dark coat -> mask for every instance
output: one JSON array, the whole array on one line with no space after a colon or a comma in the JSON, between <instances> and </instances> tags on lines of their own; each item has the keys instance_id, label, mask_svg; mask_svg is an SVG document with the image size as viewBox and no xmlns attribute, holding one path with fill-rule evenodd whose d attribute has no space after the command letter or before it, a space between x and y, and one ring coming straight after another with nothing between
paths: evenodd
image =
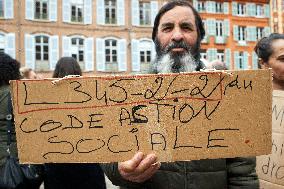
<instances>
[{"instance_id":1,"label":"dark coat","mask_svg":"<svg viewBox=\"0 0 284 189\"><path fill-rule=\"evenodd\" d=\"M103 169L113 184L121 186L128 189L259 189L259 182L255 170L255 158L231 158L229 159L213 159L189 161L187 162L184 161L172 163L162 163L160 169L156 172L152 178L143 183L134 183L124 180L120 175L117 168L118 163L106 164L101 164Z\"/></svg>"}]
</instances>

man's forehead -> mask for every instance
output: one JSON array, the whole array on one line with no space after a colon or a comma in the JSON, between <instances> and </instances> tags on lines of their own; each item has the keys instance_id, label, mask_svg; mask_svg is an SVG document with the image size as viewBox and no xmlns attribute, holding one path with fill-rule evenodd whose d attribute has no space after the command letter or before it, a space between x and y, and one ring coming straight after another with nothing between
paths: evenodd
<instances>
[{"instance_id":1,"label":"man's forehead","mask_svg":"<svg viewBox=\"0 0 284 189\"><path fill-rule=\"evenodd\" d=\"M161 16L160 21L160 25L166 23L173 23L177 22L186 23L194 23L195 21L195 17L191 8L186 6L177 6L172 9L166 12L165 13L165 14Z\"/></svg>"}]
</instances>

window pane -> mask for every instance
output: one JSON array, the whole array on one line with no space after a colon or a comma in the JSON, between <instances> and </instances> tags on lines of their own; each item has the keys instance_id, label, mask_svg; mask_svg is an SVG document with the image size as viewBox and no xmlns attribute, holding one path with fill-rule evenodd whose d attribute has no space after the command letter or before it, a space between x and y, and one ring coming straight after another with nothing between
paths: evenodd
<instances>
[{"instance_id":1,"label":"window pane","mask_svg":"<svg viewBox=\"0 0 284 189\"><path fill-rule=\"evenodd\" d=\"M48 53L45 53L44 56L44 60L48 60Z\"/></svg>"},{"instance_id":2,"label":"window pane","mask_svg":"<svg viewBox=\"0 0 284 189\"><path fill-rule=\"evenodd\" d=\"M116 40L112 40L112 46L115 47L116 45Z\"/></svg>"},{"instance_id":3,"label":"window pane","mask_svg":"<svg viewBox=\"0 0 284 189\"><path fill-rule=\"evenodd\" d=\"M83 42L83 39L79 39L79 44L81 45L85 44Z\"/></svg>"},{"instance_id":4,"label":"window pane","mask_svg":"<svg viewBox=\"0 0 284 189\"><path fill-rule=\"evenodd\" d=\"M113 62L117 62L117 56L115 55L113 55Z\"/></svg>"},{"instance_id":5,"label":"window pane","mask_svg":"<svg viewBox=\"0 0 284 189\"><path fill-rule=\"evenodd\" d=\"M44 46L43 49L44 53L48 53L48 46Z\"/></svg>"},{"instance_id":6,"label":"window pane","mask_svg":"<svg viewBox=\"0 0 284 189\"><path fill-rule=\"evenodd\" d=\"M105 55L110 55L110 49L106 49L105 53L107 54Z\"/></svg>"},{"instance_id":7,"label":"window pane","mask_svg":"<svg viewBox=\"0 0 284 189\"><path fill-rule=\"evenodd\" d=\"M83 51L79 51L79 61L84 61L84 56Z\"/></svg>"},{"instance_id":8,"label":"window pane","mask_svg":"<svg viewBox=\"0 0 284 189\"><path fill-rule=\"evenodd\" d=\"M36 60L41 60L41 53L36 53Z\"/></svg>"},{"instance_id":9,"label":"window pane","mask_svg":"<svg viewBox=\"0 0 284 189\"><path fill-rule=\"evenodd\" d=\"M108 40L105 41L105 46L110 46L110 41Z\"/></svg>"},{"instance_id":10,"label":"window pane","mask_svg":"<svg viewBox=\"0 0 284 189\"><path fill-rule=\"evenodd\" d=\"M116 50L112 50L112 54L114 55L118 54L116 52Z\"/></svg>"},{"instance_id":11,"label":"window pane","mask_svg":"<svg viewBox=\"0 0 284 189\"><path fill-rule=\"evenodd\" d=\"M36 48L36 53L40 53L41 51L41 46L37 45Z\"/></svg>"},{"instance_id":12,"label":"window pane","mask_svg":"<svg viewBox=\"0 0 284 189\"><path fill-rule=\"evenodd\" d=\"M74 6L72 6L71 11L71 15L75 17L76 15L76 7Z\"/></svg>"},{"instance_id":13,"label":"window pane","mask_svg":"<svg viewBox=\"0 0 284 189\"><path fill-rule=\"evenodd\" d=\"M48 43L48 37L43 37L43 43Z\"/></svg>"},{"instance_id":14,"label":"window pane","mask_svg":"<svg viewBox=\"0 0 284 189\"><path fill-rule=\"evenodd\" d=\"M4 17L4 4L3 0L0 0L0 17Z\"/></svg>"},{"instance_id":15,"label":"window pane","mask_svg":"<svg viewBox=\"0 0 284 189\"><path fill-rule=\"evenodd\" d=\"M77 60L77 55L75 54L70 55L75 59Z\"/></svg>"},{"instance_id":16,"label":"window pane","mask_svg":"<svg viewBox=\"0 0 284 189\"><path fill-rule=\"evenodd\" d=\"M106 55L106 62L110 62L110 56L108 55Z\"/></svg>"},{"instance_id":17,"label":"window pane","mask_svg":"<svg viewBox=\"0 0 284 189\"><path fill-rule=\"evenodd\" d=\"M36 43L41 43L41 37L36 37Z\"/></svg>"}]
</instances>

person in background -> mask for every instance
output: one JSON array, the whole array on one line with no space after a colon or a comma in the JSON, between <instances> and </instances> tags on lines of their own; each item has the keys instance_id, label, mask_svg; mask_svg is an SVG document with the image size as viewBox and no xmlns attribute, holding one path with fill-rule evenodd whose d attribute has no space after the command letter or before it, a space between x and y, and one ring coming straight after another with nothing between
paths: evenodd
<instances>
[{"instance_id":1,"label":"person in background","mask_svg":"<svg viewBox=\"0 0 284 189\"><path fill-rule=\"evenodd\" d=\"M9 80L17 80L21 79L21 75L19 70L20 68L20 63L16 60L12 58L8 55L4 53L0 53L0 174L2 168L4 168L5 161L8 156L7 145L8 136L7 133L7 128L8 120L6 119L8 114L10 114L8 108L8 100L10 89ZM42 183L42 179L34 180L36 181L31 181L25 178L21 184L16 187L18 189L38 189ZM16 137L14 121L12 121L12 129L11 136L10 153L12 157L18 158L17 146L16 141ZM2 175L0 175L0 184L1 180ZM21 165L24 166L30 166L28 165Z\"/></svg>"},{"instance_id":2,"label":"person in background","mask_svg":"<svg viewBox=\"0 0 284 189\"><path fill-rule=\"evenodd\" d=\"M259 60L258 62L259 68L265 69L272 68L273 84L273 89L276 90L284 90L284 34L273 33L266 37L262 38L256 45L254 50L258 56Z\"/></svg>"},{"instance_id":3,"label":"person in background","mask_svg":"<svg viewBox=\"0 0 284 189\"><path fill-rule=\"evenodd\" d=\"M146 154L142 152L137 152L132 158L127 161L115 163L101 164L106 174L114 184L130 189L225 189L259 189L259 181L255 171L255 157L246 158L242 157L231 158L209 159L160 163L157 157L154 153ZM206 33L203 26L201 17L189 1L183 0L172 0L163 6L159 11L155 19L152 38L156 46L157 57L152 64L151 73L170 73L191 72L198 71L205 66L200 60L200 43Z\"/></svg>"},{"instance_id":4,"label":"person in background","mask_svg":"<svg viewBox=\"0 0 284 189\"><path fill-rule=\"evenodd\" d=\"M98 164L91 163L87 164L83 163L58 163L56 164L50 163L46 164L45 163L44 186L45 189L106 189L104 174L102 170ZM64 77L68 75L82 75L81 69L78 63L74 58L70 57L62 57L57 63L53 74L53 78L60 78Z\"/></svg>"},{"instance_id":5,"label":"person in background","mask_svg":"<svg viewBox=\"0 0 284 189\"><path fill-rule=\"evenodd\" d=\"M25 67L21 67L23 68L20 68L20 72L22 76L23 79L38 79L38 78L37 74L33 71L33 69Z\"/></svg>"}]
</instances>

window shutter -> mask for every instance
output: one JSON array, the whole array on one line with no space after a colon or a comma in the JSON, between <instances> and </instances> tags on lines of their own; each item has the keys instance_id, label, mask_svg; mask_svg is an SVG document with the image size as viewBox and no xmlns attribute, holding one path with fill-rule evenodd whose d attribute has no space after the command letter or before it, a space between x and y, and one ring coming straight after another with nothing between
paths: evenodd
<instances>
[{"instance_id":1,"label":"window shutter","mask_svg":"<svg viewBox=\"0 0 284 189\"><path fill-rule=\"evenodd\" d=\"M92 6L93 8L92 0L84 0L84 24L92 24Z\"/></svg>"},{"instance_id":2,"label":"window shutter","mask_svg":"<svg viewBox=\"0 0 284 189\"><path fill-rule=\"evenodd\" d=\"M228 2L224 2L223 4L224 8L224 14L229 14L229 3Z\"/></svg>"},{"instance_id":3,"label":"window shutter","mask_svg":"<svg viewBox=\"0 0 284 189\"><path fill-rule=\"evenodd\" d=\"M252 13L251 4L252 3L246 3L246 12L247 16L252 16L251 11Z\"/></svg>"},{"instance_id":4,"label":"window shutter","mask_svg":"<svg viewBox=\"0 0 284 189\"><path fill-rule=\"evenodd\" d=\"M269 4L265 4L264 7L264 13L265 17L269 18L270 16L270 8ZM282 10L283 10L283 9L282 8Z\"/></svg>"},{"instance_id":5,"label":"window shutter","mask_svg":"<svg viewBox=\"0 0 284 189\"><path fill-rule=\"evenodd\" d=\"M121 39L119 40L118 41L118 70L121 71L127 71L127 62L126 58L127 58L126 56L127 52L126 52L127 50L126 45L126 41L125 39Z\"/></svg>"},{"instance_id":6,"label":"window shutter","mask_svg":"<svg viewBox=\"0 0 284 189\"><path fill-rule=\"evenodd\" d=\"M131 3L132 13L131 17L132 15L131 19L132 17L132 24L133 26L137 26L141 25L139 23L139 1L137 0L132 0Z\"/></svg>"},{"instance_id":7,"label":"window shutter","mask_svg":"<svg viewBox=\"0 0 284 189\"><path fill-rule=\"evenodd\" d=\"M193 4L194 8L198 11L198 1L197 0L193 0Z\"/></svg>"},{"instance_id":8,"label":"window shutter","mask_svg":"<svg viewBox=\"0 0 284 189\"><path fill-rule=\"evenodd\" d=\"M239 64L239 53L240 52L236 51L234 53L234 66L236 70L238 70L240 65Z\"/></svg>"},{"instance_id":9,"label":"window shutter","mask_svg":"<svg viewBox=\"0 0 284 189\"><path fill-rule=\"evenodd\" d=\"M253 63L252 68L254 69L258 69L258 57L256 53L254 51L252 54L252 65Z\"/></svg>"},{"instance_id":10,"label":"window shutter","mask_svg":"<svg viewBox=\"0 0 284 189\"><path fill-rule=\"evenodd\" d=\"M84 52L85 62L84 60L85 66L85 71L94 71L94 40L91 36L90 38L86 38L85 41Z\"/></svg>"},{"instance_id":11,"label":"window shutter","mask_svg":"<svg viewBox=\"0 0 284 189\"><path fill-rule=\"evenodd\" d=\"M252 30L251 32L252 28L253 27L248 26L246 30L247 34L247 41L252 41Z\"/></svg>"},{"instance_id":12,"label":"window shutter","mask_svg":"<svg viewBox=\"0 0 284 189\"><path fill-rule=\"evenodd\" d=\"M62 39L63 43L63 47L62 52L63 57L70 57L71 55L71 39L69 37L65 36L63 36Z\"/></svg>"},{"instance_id":13,"label":"window shutter","mask_svg":"<svg viewBox=\"0 0 284 189\"><path fill-rule=\"evenodd\" d=\"M12 19L14 17L14 13L13 0L5 0L4 3L4 11L5 9L4 14L5 14L4 17L6 19Z\"/></svg>"},{"instance_id":14,"label":"window shutter","mask_svg":"<svg viewBox=\"0 0 284 189\"><path fill-rule=\"evenodd\" d=\"M256 15L256 4L252 3L251 6L251 16L255 17Z\"/></svg>"},{"instance_id":15,"label":"window shutter","mask_svg":"<svg viewBox=\"0 0 284 189\"><path fill-rule=\"evenodd\" d=\"M227 69L229 69L230 71L231 67L231 50L227 48L225 50L225 62Z\"/></svg>"},{"instance_id":16,"label":"window shutter","mask_svg":"<svg viewBox=\"0 0 284 189\"><path fill-rule=\"evenodd\" d=\"M212 61L217 59L217 50L218 49L214 48L212 50Z\"/></svg>"},{"instance_id":17,"label":"window shutter","mask_svg":"<svg viewBox=\"0 0 284 189\"><path fill-rule=\"evenodd\" d=\"M25 66L29 68L35 69L35 45L34 36L27 34L25 34Z\"/></svg>"},{"instance_id":18,"label":"window shutter","mask_svg":"<svg viewBox=\"0 0 284 189\"><path fill-rule=\"evenodd\" d=\"M223 27L224 31L223 29L224 32L225 37L226 36L230 36L230 24L229 19L225 19L223 23L224 24Z\"/></svg>"},{"instance_id":19,"label":"window shutter","mask_svg":"<svg viewBox=\"0 0 284 189\"><path fill-rule=\"evenodd\" d=\"M211 7L211 2L210 1L206 1L205 4L205 8L207 13L211 13L212 8Z\"/></svg>"},{"instance_id":20,"label":"window shutter","mask_svg":"<svg viewBox=\"0 0 284 189\"><path fill-rule=\"evenodd\" d=\"M125 25L125 9L124 0L117 0L117 24L120 25Z\"/></svg>"},{"instance_id":21,"label":"window shutter","mask_svg":"<svg viewBox=\"0 0 284 189\"><path fill-rule=\"evenodd\" d=\"M52 36L48 39L50 39L49 46L49 55L50 59L49 57L50 63L50 70L54 70L57 62L59 58L59 47L58 43L59 41L59 37L57 36Z\"/></svg>"},{"instance_id":22,"label":"window shutter","mask_svg":"<svg viewBox=\"0 0 284 189\"><path fill-rule=\"evenodd\" d=\"M271 28L269 27L265 27L263 31L264 35L265 36L269 36L271 32Z\"/></svg>"},{"instance_id":23,"label":"window shutter","mask_svg":"<svg viewBox=\"0 0 284 189\"><path fill-rule=\"evenodd\" d=\"M158 2L156 1L151 1L151 25L154 26L154 23L156 15L158 11Z\"/></svg>"},{"instance_id":24,"label":"window shutter","mask_svg":"<svg viewBox=\"0 0 284 189\"><path fill-rule=\"evenodd\" d=\"M131 45L131 54L132 60L131 58L132 62L132 71L140 71L140 57L139 44L139 40L133 39L132 38Z\"/></svg>"},{"instance_id":25,"label":"window shutter","mask_svg":"<svg viewBox=\"0 0 284 189\"><path fill-rule=\"evenodd\" d=\"M243 61L244 59L243 63L244 61L244 68L242 69L248 69L248 52L244 52Z\"/></svg>"},{"instance_id":26,"label":"window shutter","mask_svg":"<svg viewBox=\"0 0 284 189\"><path fill-rule=\"evenodd\" d=\"M105 71L105 43L104 39L98 38L96 38L96 67L97 71Z\"/></svg>"},{"instance_id":27,"label":"window shutter","mask_svg":"<svg viewBox=\"0 0 284 189\"><path fill-rule=\"evenodd\" d=\"M152 40L151 51L151 63L156 57L156 51L155 44Z\"/></svg>"},{"instance_id":28,"label":"window shutter","mask_svg":"<svg viewBox=\"0 0 284 189\"><path fill-rule=\"evenodd\" d=\"M256 28L257 27L253 26L251 28L251 33L252 37L251 35L251 40L255 42L256 40L257 42L256 33Z\"/></svg>"},{"instance_id":29,"label":"window shutter","mask_svg":"<svg viewBox=\"0 0 284 189\"><path fill-rule=\"evenodd\" d=\"M63 3L63 7L62 11L63 17L63 22L71 22L71 13L70 0L64 0L62 1Z\"/></svg>"},{"instance_id":30,"label":"window shutter","mask_svg":"<svg viewBox=\"0 0 284 189\"><path fill-rule=\"evenodd\" d=\"M216 2L215 1L211 1L211 9L212 13L216 13Z\"/></svg>"},{"instance_id":31,"label":"window shutter","mask_svg":"<svg viewBox=\"0 0 284 189\"><path fill-rule=\"evenodd\" d=\"M57 21L57 0L50 0L49 3L48 12L49 10L49 20L52 21Z\"/></svg>"},{"instance_id":32,"label":"window shutter","mask_svg":"<svg viewBox=\"0 0 284 189\"><path fill-rule=\"evenodd\" d=\"M97 12L96 10L97 14L97 24L103 25L104 23L105 25L105 13L104 4L104 0L97 0Z\"/></svg>"},{"instance_id":33,"label":"window shutter","mask_svg":"<svg viewBox=\"0 0 284 189\"><path fill-rule=\"evenodd\" d=\"M232 2L232 15L235 15L233 16L237 15L238 10L237 3L238 2Z\"/></svg>"},{"instance_id":34,"label":"window shutter","mask_svg":"<svg viewBox=\"0 0 284 189\"><path fill-rule=\"evenodd\" d=\"M26 19L31 20L35 19L34 18L34 1L32 0L26 0L26 4L24 5L26 5L25 9L25 13Z\"/></svg>"},{"instance_id":35,"label":"window shutter","mask_svg":"<svg viewBox=\"0 0 284 189\"><path fill-rule=\"evenodd\" d=\"M10 34L6 34L5 39L5 53L9 54L11 57L15 59L15 34L13 33L8 33Z\"/></svg>"},{"instance_id":36,"label":"window shutter","mask_svg":"<svg viewBox=\"0 0 284 189\"><path fill-rule=\"evenodd\" d=\"M238 41L238 26L234 25L233 27L234 31L234 40L237 41Z\"/></svg>"},{"instance_id":37,"label":"window shutter","mask_svg":"<svg viewBox=\"0 0 284 189\"><path fill-rule=\"evenodd\" d=\"M212 36L216 35L216 20L214 19L209 19L207 20L208 28L208 35L212 35Z\"/></svg>"}]
</instances>

